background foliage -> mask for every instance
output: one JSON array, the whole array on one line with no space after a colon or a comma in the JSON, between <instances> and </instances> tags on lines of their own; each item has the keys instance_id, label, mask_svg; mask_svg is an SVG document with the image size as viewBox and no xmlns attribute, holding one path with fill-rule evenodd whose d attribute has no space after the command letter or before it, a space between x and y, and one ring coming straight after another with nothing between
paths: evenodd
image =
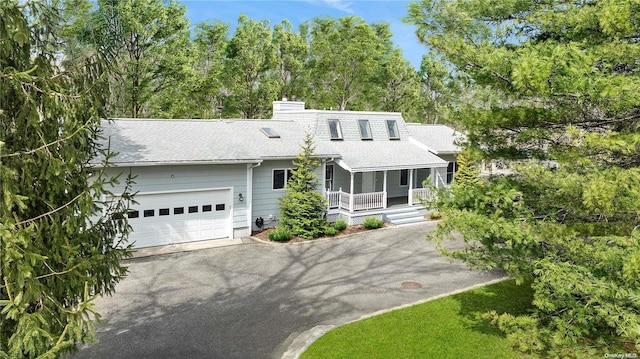
<instances>
[{"instance_id":1,"label":"background foliage","mask_svg":"<svg viewBox=\"0 0 640 359\"><path fill-rule=\"evenodd\" d=\"M288 20L275 24L241 15L230 34L231 25L216 20L190 25L185 16L186 8L177 1L148 0L65 0L65 38L64 57L71 60L96 53L108 62L109 95L106 115L112 117L190 118L270 118L272 103L286 93L308 103L310 108L349 110L397 111L413 122L446 122L450 120L462 87L450 70L436 58L425 58L420 69L416 69L403 58L401 50L392 42L389 24L382 22L367 23L359 16L348 16L337 19L328 17L310 19L294 29Z\"/></svg>"}]
</instances>

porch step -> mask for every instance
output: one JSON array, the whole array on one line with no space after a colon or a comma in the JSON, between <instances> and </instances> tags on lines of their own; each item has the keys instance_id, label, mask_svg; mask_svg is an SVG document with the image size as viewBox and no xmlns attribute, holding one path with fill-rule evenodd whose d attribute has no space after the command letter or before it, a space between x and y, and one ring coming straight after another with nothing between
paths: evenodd
<instances>
[{"instance_id":1,"label":"porch step","mask_svg":"<svg viewBox=\"0 0 640 359\"><path fill-rule=\"evenodd\" d=\"M420 210L413 208L405 208L385 212L384 219L392 224L396 225L412 223L416 223L426 221L423 214Z\"/></svg>"}]
</instances>

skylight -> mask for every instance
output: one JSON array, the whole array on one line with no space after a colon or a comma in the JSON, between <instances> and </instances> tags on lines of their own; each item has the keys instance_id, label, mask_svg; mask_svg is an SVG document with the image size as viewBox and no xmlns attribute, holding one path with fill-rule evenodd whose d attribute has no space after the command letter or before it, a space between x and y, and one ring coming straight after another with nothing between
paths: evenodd
<instances>
[{"instance_id":1,"label":"skylight","mask_svg":"<svg viewBox=\"0 0 640 359\"><path fill-rule=\"evenodd\" d=\"M329 119L328 122L330 132L330 136L331 140L340 140L344 137L342 137L342 133L341 126L339 120L335 119Z\"/></svg>"},{"instance_id":2,"label":"skylight","mask_svg":"<svg viewBox=\"0 0 640 359\"><path fill-rule=\"evenodd\" d=\"M371 140L373 139L371 133L370 125L368 120L358 120L358 122L361 138L363 140Z\"/></svg>"},{"instance_id":3,"label":"skylight","mask_svg":"<svg viewBox=\"0 0 640 359\"><path fill-rule=\"evenodd\" d=\"M386 121L389 137L389 139L400 139L396 122L395 120L388 120Z\"/></svg>"},{"instance_id":4,"label":"skylight","mask_svg":"<svg viewBox=\"0 0 640 359\"><path fill-rule=\"evenodd\" d=\"M276 131L269 127L264 127L260 129L262 133L266 135L269 138L280 138L280 136Z\"/></svg>"}]
</instances>

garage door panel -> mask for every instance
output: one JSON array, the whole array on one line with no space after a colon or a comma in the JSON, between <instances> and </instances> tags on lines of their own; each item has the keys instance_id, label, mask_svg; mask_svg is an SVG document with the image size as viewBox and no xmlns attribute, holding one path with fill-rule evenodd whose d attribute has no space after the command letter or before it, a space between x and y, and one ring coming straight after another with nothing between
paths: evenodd
<instances>
[{"instance_id":1,"label":"garage door panel","mask_svg":"<svg viewBox=\"0 0 640 359\"><path fill-rule=\"evenodd\" d=\"M190 192L151 194L140 194L136 196L137 205L133 206L134 215L129 217L129 223L133 229L130 238L137 248L220 238L225 238L230 236L231 213L230 209L231 189Z\"/></svg>"}]
</instances>

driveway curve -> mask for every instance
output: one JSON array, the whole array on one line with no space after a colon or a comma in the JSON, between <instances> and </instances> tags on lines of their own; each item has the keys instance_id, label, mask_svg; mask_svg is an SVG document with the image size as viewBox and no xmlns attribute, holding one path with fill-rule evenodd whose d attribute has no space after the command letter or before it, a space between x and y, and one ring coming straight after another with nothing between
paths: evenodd
<instances>
[{"instance_id":1,"label":"driveway curve","mask_svg":"<svg viewBox=\"0 0 640 359\"><path fill-rule=\"evenodd\" d=\"M102 321L96 330L99 343L83 346L74 358L281 358L300 334L349 322L374 312L411 303L497 279L502 273L470 271L462 263L452 263L437 252L434 244L425 241L425 236L435 225L428 223L391 227L343 238L288 245L254 243L127 260L130 275L117 285L115 295L97 300L98 311L102 314ZM402 282L414 282L410 287Z\"/></svg>"}]
</instances>

